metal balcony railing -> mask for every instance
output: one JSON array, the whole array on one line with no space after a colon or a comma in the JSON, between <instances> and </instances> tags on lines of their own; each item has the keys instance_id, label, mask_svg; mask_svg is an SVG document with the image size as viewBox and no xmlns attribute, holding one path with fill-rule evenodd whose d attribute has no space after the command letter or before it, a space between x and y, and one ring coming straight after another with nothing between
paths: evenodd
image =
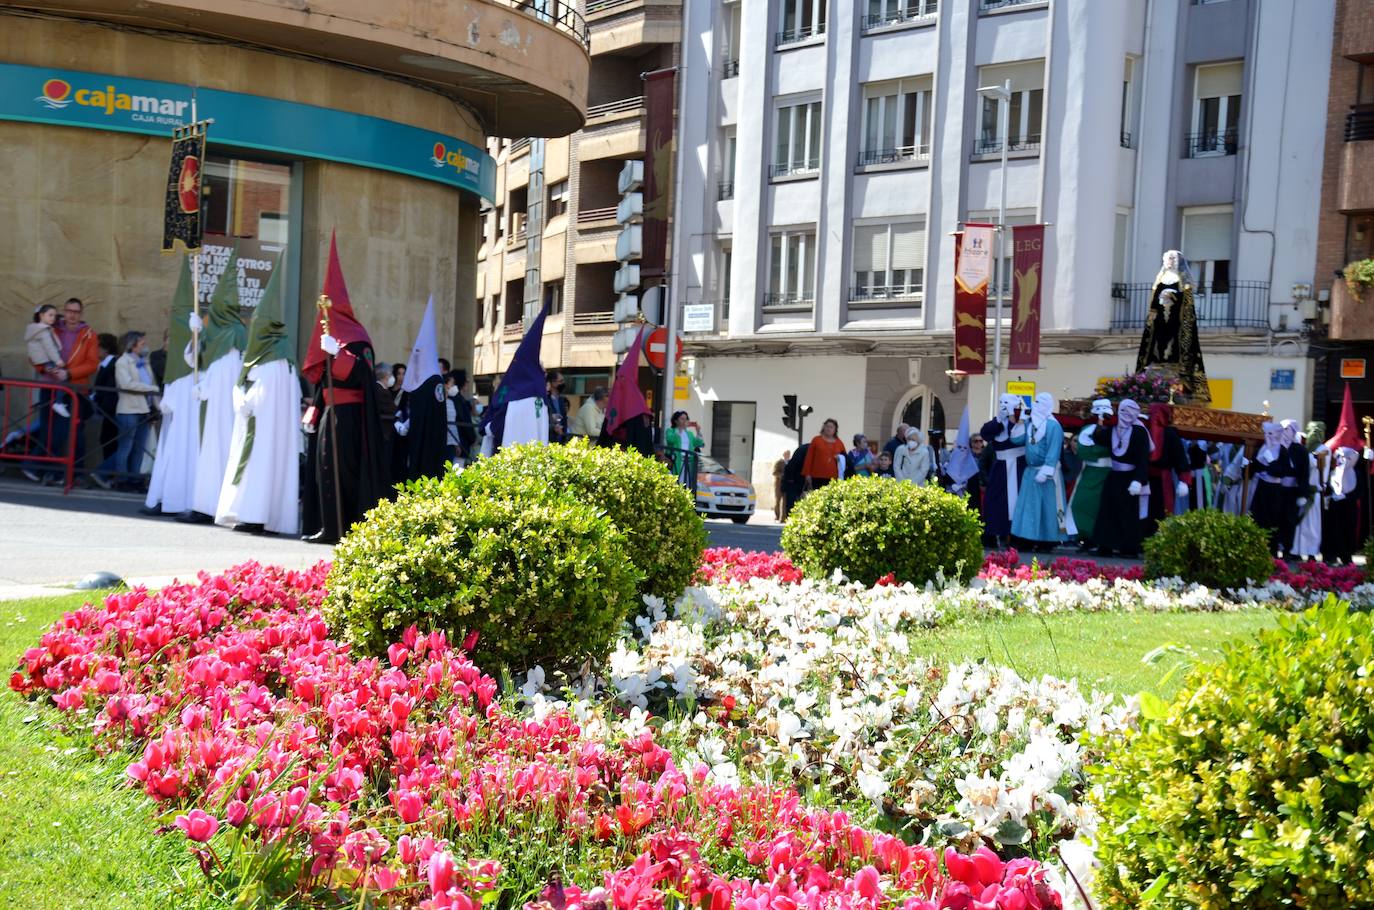
<instances>
[{"instance_id":1,"label":"metal balcony railing","mask_svg":"<svg viewBox=\"0 0 1374 910\"><path fill-rule=\"evenodd\" d=\"M642 0L588 0L586 7L586 13L589 15L597 13L638 2L642 2Z\"/></svg>"},{"instance_id":2,"label":"metal balcony railing","mask_svg":"<svg viewBox=\"0 0 1374 910\"><path fill-rule=\"evenodd\" d=\"M894 2L886 12L865 16L863 26L865 31L923 19L934 19L938 12L938 0L903 0L903 2Z\"/></svg>"},{"instance_id":3,"label":"metal balcony railing","mask_svg":"<svg viewBox=\"0 0 1374 910\"><path fill-rule=\"evenodd\" d=\"M814 295L810 295L786 293L765 293L762 299L762 308L767 311L788 310L811 310L814 305Z\"/></svg>"},{"instance_id":4,"label":"metal balcony railing","mask_svg":"<svg viewBox=\"0 0 1374 910\"><path fill-rule=\"evenodd\" d=\"M739 76L740 64L738 59L726 61L723 66L722 77L727 79Z\"/></svg>"},{"instance_id":5,"label":"metal balcony railing","mask_svg":"<svg viewBox=\"0 0 1374 910\"><path fill-rule=\"evenodd\" d=\"M523 335L524 327L524 321L522 319L514 322L505 324L503 328L503 335L505 338L518 337Z\"/></svg>"},{"instance_id":6,"label":"metal balcony railing","mask_svg":"<svg viewBox=\"0 0 1374 910\"><path fill-rule=\"evenodd\" d=\"M922 302L924 296L922 288L907 286L870 286L850 288L849 301L853 304L890 304L899 303L905 305Z\"/></svg>"},{"instance_id":7,"label":"metal balcony railing","mask_svg":"<svg viewBox=\"0 0 1374 910\"><path fill-rule=\"evenodd\" d=\"M1128 149L1132 149L1135 147L1132 134L1128 131L1122 130L1120 133L1120 147Z\"/></svg>"},{"instance_id":8,"label":"metal balcony railing","mask_svg":"<svg viewBox=\"0 0 1374 910\"><path fill-rule=\"evenodd\" d=\"M586 48L590 48L589 33L587 24L574 5L564 0L496 0L494 1L519 11L526 15L548 24L574 37Z\"/></svg>"},{"instance_id":9,"label":"metal balcony railing","mask_svg":"<svg viewBox=\"0 0 1374 910\"><path fill-rule=\"evenodd\" d=\"M574 328L615 328L616 324L613 312L608 311L602 312L574 312L573 317Z\"/></svg>"},{"instance_id":10,"label":"metal balcony railing","mask_svg":"<svg viewBox=\"0 0 1374 910\"><path fill-rule=\"evenodd\" d=\"M614 206L604 208L580 209L577 215L577 224L583 225L606 221L614 222L618 209Z\"/></svg>"},{"instance_id":11,"label":"metal balcony railing","mask_svg":"<svg viewBox=\"0 0 1374 910\"><path fill-rule=\"evenodd\" d=\"M718 183L718 200L723 201L734 199L734 183L730 181Z\"/></svg>"},{"instance_id":12,"label":"metal balcony railing","mask_svg":"<svg viewBox=\"0 0 1374 910\"><path fill-rule=\"evenodd\" d=\"M1194 158L1236 155L1238 147L1238 133L1236 129L1212 130L1191 134L1186 137L1185 158Z\"/></svg>"},{"instance_id":13,"label":"metal balcony railing","mask_svg":"<svg viewBox=\"0 0 1374 910\"><path fill-rule=\"evenodd\" d=\"M1041 139L1039 133L1026 136L1013 136L1008 147L1007 152L1040 151ZM985 155L1000 154L1002 150L1002 137L985 137L978 139L975 143L973 155Z\"/></svg>"},{"instance_id":14,"label":"metal balcony railing","mask_svg":"<svg viewBox=\"0 0 1374 910\"><path fill-rule=\"evenodd\" d=\"M590 106L587 110L587 117L589 121L595 118L611 116L617 114L635 112L643 108L645 99L643 95Z\"/></svg>"},{"instance_id":15,"label":"metal balcony railing","mask_svg":"<svg viewBox=\"0 0 1374 910\"><path fill-rule=\"evenodd\" d=\"M980 0L979 7L980 11L987 11L996 10L1008 7L1021 5L1038 2L1044 2L1044 0Z\"/></svg>"},{"instance_id":16,"label":"metal balcony railing","mask_svg":"<svg viewBox=\"0 0 1374 910\"><path fill-rule=\"evenodd\" d=\"M857 163L860 167L869 165L891 163L907 161L928 161L930 156L930 149L928 145L915 145L902 147L873 149L860 152Z\"/></svg>"},{"instance_id":17,"label":"metal balcony railing","mask_svg":"<svg viewBox=\"0 0 1374 910\"><path fill-rule=\"evenodd\" d=\"M825 34L825 24L821 23L817 25L796 26L775 33L775 46L781 46L806 40L813 37Z\"/></svg>"},{"instance_id":18,"label":"metal balcony railing","mask_svg":"<svg viewBox=\"0 0 1374 910\"><path fill-rule=\"evenodd\" d=\"M1270 326L1269 313L1269 282L1232 281L1226 284L1216 283L1210 286L1200 286L1194 289L1194 308L1199 329L1230 329L1239 328L1266 329ZM1150 299L1153 287L1151 283L1118 284L1112 284L1111 294L1113 307L1111 325L1112 329L1143 329L1149 318Z\"/></svg>"},{"instance_id":19,"label":"metal balcony railing","mask_svg":"<svg viewBox=\"0 0 1374 910\"><path fill-rule=\"evenodd\" d=\"M1363 109L1354 109L1347 115L1344 134L1345 142L1374 140L1374 108L1365 108Z\"/></svg>"},{"instance_id":20,"label":"metal balcony railing","mask_svg":"<svg viewBox=\"0 0 1374 910\"><path fill-rule=\"evenodd\" d=\"M525 152L529 149L531 142L530 138L522 138L514 141L511 145L509 151L509 157L514 157Z\"/></svg>"},{"instance_id":21,"label":"metal balcony railing","mask_svg":"<svg viewBox=\"0 0 1374 910\"><path fill-rule=\"evenodd\" d=\"M818 173L820 168L819 158L814 158L803 162L774 163L771 167L770 172L771 177L780 177Z\"/></svg>"}]
</instances>

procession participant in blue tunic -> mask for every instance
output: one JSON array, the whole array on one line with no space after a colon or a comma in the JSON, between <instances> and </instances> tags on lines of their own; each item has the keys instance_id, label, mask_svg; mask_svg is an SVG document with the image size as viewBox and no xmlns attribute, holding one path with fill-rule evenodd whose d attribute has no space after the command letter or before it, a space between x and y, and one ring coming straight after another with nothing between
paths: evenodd
<instances>
[{"instance_id":1,"label":"procession participant in blue tunic","mask_svg":"<svg viewBox=\"0 0 1374 910\"><path fill-rule=\"evenodd\" d=\"M1060 463L1064 440L1063 429L1053 415L1056 407L1053 394L1042 392L1034 399L1029 422L1020 423L1011 435L1012 441L1024 441L1026 467L1020 486L1011 530L1014 537L1027 541L1038 551L1047 552L1068 536L1076 535L1072 514L1066 508L1065 485Z\"/></svg>"},{"instance_id":2,"label":"procession participant in blue tunic","mask_svg":"<svg viewBox=\"0 0 1374 910\"><path fill-rule=\"evenodd\" d=\"M1004 545L1011 532L1012 519L1015 513L1020 478L1025 462L1025 447L1012 440L1011 436L1022 402L1020 396L1005 394L1000 397L998 415L983 425L981 435L986 443L984 457L989 465L982 505L982 514L985 527L984 536L997 545Z\"/></svg>"}]
</instances>

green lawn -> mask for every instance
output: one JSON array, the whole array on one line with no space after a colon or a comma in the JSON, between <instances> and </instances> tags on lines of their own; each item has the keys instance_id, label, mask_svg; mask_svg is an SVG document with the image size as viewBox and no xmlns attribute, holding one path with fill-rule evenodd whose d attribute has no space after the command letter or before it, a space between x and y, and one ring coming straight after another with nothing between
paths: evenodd
<instances>
[{"instance_id":1,"label":"green lawn","mask_svg":"<svg viewBox=\"0 0 1374 910\"><path fill-rule=\"evenodd\" d=\"M1044 616L1025 615L940 628L911 638L914 652L928 659L947 662L982 659L1017 670L1023 677L1046 675L1076 679L1085 690L1097 689L1123 695L1149 691L1167 699L1177 691L1185 674L1174 667L1218 660L1223 644L1244 642L1260 630L1275 625L1275 613L1253 610L1230 613L1097 614L1067 613ZM1143 658L1162 646L1169 647L1148 663Z\"/></svg>"},{"instance_id":2,"label":"green lawn","mask_svg":"<svg viewBox=\"0 0 1374 910\"><path fill-rule=\"evenodd\" d=\"M129 908L209 908L222 906L207 895L204 880L178 831L155 837L151 832L161 823L148 800L121 785L126 756L93 757L80 738L63 730L59 713L20 699L6 687L0 699L0 907ZM941 662L985 658L1029 676L1043 674L1077 678L1082 686L1128 695L1145 689L1166 697L1176 692L1182 673L1163 678L1178 662L1215 659L1224 643L1241 641L1275 622L1272 614L1257 611L1227 614L1063 614L1044 618L1027 616L971 623L911 636L915 653ZM83 603L80 596L0 603L0 665L6 678L23 650L34 645L43 630L65 611ZM1142 662L1143 656L1163 645L1175 645L1189 653L1166 652L1153 665Z\"/></svg>"},{"instance_id":3,"label":"green lawn","mask_svg":"<svg viewBox=\"0 0 1374 910\"><path fill-rule=\"evenodd\" d=\"M204 892L204 878L178 829L159 837L150 834L159 823L148 800L121 785L127 757L94 758L85 744L53 725L61 718L55 709L37 709L6 687L0 697L0 853L0 907L59 908L97 908L106 909L213 907ZM0 603L0 663L6 679L19 657L63 611L78 607L85 599L79 595Z\"/></svg>"}]
</instances>

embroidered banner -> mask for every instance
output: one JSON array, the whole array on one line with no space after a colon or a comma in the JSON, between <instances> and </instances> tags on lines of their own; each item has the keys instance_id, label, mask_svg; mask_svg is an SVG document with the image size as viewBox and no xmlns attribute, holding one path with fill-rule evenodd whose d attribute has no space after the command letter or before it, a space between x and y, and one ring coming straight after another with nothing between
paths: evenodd
<instances>
[{"instance_id":1,"label":"embroidered banner","mask_svg":"<svg viewBox=\"0 0 1374 910\"><path fill-rule=\"evenodd\" d=\"M954 368L976 376L986 373L987 331L987 296L991 262L993 226L989 224L965 224L965 230L956 234L955 251L954 338Z\"/></svg>"},{"instance_id":2,"label":"embroidered banner","mask_svg":"<svg viewBox=\"0 0 1374 910\"><path fill-rule=\"evenodd\" d=\"M662 280L666 272L666 251L671 198L674 141L675 69L664 69L649 73L645 78L646 142L643 194L643 252L640 264L642 282L645 286Z\"/></svg>"},{"instance_id":3,"label":"embroidered banner","mask_svg":"<svg viewBox=\"0 0 1374 910\"><path fill-rule=\"evenodd\" d=\"M202 168L206 138L203 125L197 124L175 130L164 202L164 231L162 245L163 251L172 251L179 240L189 253L201 249L203 225L201 210Z\"/></svg>"},{"instance_id":4,"label":"embroidered banner","mask_svg":"<svg viewBox=\"0 0 1374 910\"><path fill-rule=\"evenodd\" d=\"M1040 293L1043 259L1044 225L1025 225L1012 227L1014 285L1013 290L1013 320L1008 365L1010 369L1039 370L1041 311Z\"/></svg>"}]
</instances>

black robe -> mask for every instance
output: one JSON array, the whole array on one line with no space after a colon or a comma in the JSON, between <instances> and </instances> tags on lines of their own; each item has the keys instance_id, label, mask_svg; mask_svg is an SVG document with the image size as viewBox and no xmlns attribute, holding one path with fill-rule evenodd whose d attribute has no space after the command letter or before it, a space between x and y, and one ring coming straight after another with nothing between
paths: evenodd
<instances>
[{"instance_id":1,"label":"black robe","mask_svg":"<svg viewBox=\"0 0 1374 910\"><path fill-rule=\"evenodd\" d=\"M1129 486L1135 480L1145 487L1149 482L1148 472L1150 445L1148 430L1138 424L1131 428L1131 434L1124 453L1118 455L1113 451L1111 455L1114 461L1132 464L1133 468L1127 471L1112 470L1105 481L1094 529L1093 544L1101 550L1116 551L1129 556L1138 555L1143 537L1144 527L1139 515L1139 497L1130 494ZM1112 447L1112 439L1108 438L1108 446Z\"/></svg>"},{"instance_id":2,"label":"black robe","mask_svg":"<svg viewBox=\"0 0 1374 910\"><path fill-rule=\"evenodd\" d=\"M1266 463L1257 455L1255 462L1258 477L1250 507L1250 512L1256 523L1269 532L1271 552L1275 553L1290 546L1297 521L1296 499L1298 489L1294 486L1284 486L1283 481L1288 478L1300 478L1305 483L1309 467L1304 463L1299 473L1290 450L1294 446L1282 446L1272 462ZM1306 453L1303 448L1304 462Z\"/></svg>"},{"instance_id":3,"label":"black robe","mask_svg":"<svg viewBox=\"0 0 1374 910\"><path fill-rule=\"evenodd\" d=\"M641 415L629 419L620 425L614 435L608 429L609 420L604 422L597 442L597 446L610 447L617 446L634 450L647 458L654 458L654 448L653 429L648 415Z\"/></svg>"},{"instance_id":4,"label":"black robe","mask_svg":"<svg viewBox=\"0 0 1374 910\"><path fill-rule=\"evenodd\" d=\"M446 391L442 377L434 375L409 394L408 401L410 426L406 437L408 454L407 479L442 476L449 463L447 433Z\"/></svg>"},{"instance_id":5,"label":"black robe","mask_svg":"<svg viewBox=\"0 0 1374 910\"><path fill-rule=\"evenodd\" d=\"M1358 552L1365 537L1362 533L1362 526L1367 518L1366 512L1369 504L1369 462L1358 456L1352 468L1355 479L1355 488L1338 501L1328 498L1323 516L1321 553L1324 561L1349 564ZM1328 471L1333 472L1338 469L1331 464ZM1334 491L1328 486L1327 493L1334 496ZM1328 464L1335 455L1331 453L1328 457Z\"/></svg>"},{"instance_id":6,"label":"black robe","mask_svg":"<svg viewBox=\"0 0 1374 910\"><path fill-rule=\"evenodd\" d=\"M1192 471L1192 464L1183 440L1175 427L1171 425L1164 427L1162 452L1152 452L1149 471L1150 500L1148 517L1145 529L1145 536L1153 535L1159 523L1172 514L1167 508L1167 504L1174 501L1177 492L1171 489L1165 496L1165 484L1175 485L1177 480L1183 479L1181 475Z\"/></svg>"},{"instance_id":7,"label":"black robe","mask_svg":"<svg viewBox=\"0 0 1374 910\"><path fill-rule=\"evenodd\" d=\"M371 345L355 341L344 348L353 355L351 365L343 376L344 364L340 361L333 373L333 388L340 393L357 393L362 401L326 406L327 379L323 378L315 390L312 403L318 415L315 432L310 435L307 453L307 475L303 490L303 535L325 542L335 542L381 500L388 490L382 433L374 390L376 386ZM340 529L338 517L340 513L344 524Z\"/></svg>"},{"instance_id":8,"label":"black robe","mask_svg":"<svg viewBox=\"0 0 1374 910\"><path fill-rule=\"evenodd\" d=\"M1143 371L1148 367L1158 367L1179 379L1194 402L1205 403L1210 402L1210 393L1199 340L1193 287L1176 283L1156 282L1152 289L1150 304L1137 358L1136 371ZM1173 305L1167 308L1161 298L1166 289L1176 292Z\"/></svg>"}]
</instances>

